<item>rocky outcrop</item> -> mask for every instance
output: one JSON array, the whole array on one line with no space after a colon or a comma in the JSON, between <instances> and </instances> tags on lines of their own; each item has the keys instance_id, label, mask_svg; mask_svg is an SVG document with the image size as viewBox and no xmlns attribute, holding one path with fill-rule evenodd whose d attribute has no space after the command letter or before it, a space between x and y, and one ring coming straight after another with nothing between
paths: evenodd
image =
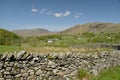
<instances>
[{"instance_id":1,"label":"rocky outcrop","mask_svg":"<svg viewBox=\"0 0 120 80\"><path fill-rule=\"evenodd\" d=\"M43 54L39 54L33 53L35 54L30 54L25 51L23 51L16 53L12 54L8 54L0 55L0 80L68 80L72 79L75 80L77 74L79 69L83 69L87 70L89 74L97 75L102 69L107 69L107 68L120 65L120 51L107 52L107 51L96 53L71 53L73 52L65 53L59 53Z\"/></svg>"}]
</instances>

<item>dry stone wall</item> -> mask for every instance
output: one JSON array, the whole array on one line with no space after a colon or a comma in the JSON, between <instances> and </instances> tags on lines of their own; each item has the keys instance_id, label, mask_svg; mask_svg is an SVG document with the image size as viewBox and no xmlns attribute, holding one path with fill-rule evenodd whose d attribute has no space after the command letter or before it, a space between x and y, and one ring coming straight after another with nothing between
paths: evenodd
<instances>
[{"instance_id":1,"label":"dry stone wall","mask_svg":"<svg viewBox=\"0 0 120 80\"><path fill-rule=\"evenodd\" d=\"M70 52L66 53L60 53L42 54L38 54L34 53L32 54L28 53L25 51L21 51L21 52L10 54L0 54L0 80L71 80L71 79L75 80L77 74L79 69L83 69L87 70L89 74L97 75L102 69L107 69L107 68L120 65L120 51L116 51L108 52L107 51L96 53L74 53Z\"/></svg>"}]
</instances>

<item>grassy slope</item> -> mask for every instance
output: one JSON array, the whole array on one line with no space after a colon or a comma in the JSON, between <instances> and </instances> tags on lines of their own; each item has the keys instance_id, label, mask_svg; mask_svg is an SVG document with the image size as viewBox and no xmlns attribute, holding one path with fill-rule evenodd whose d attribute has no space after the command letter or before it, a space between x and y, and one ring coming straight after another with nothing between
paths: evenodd
<instances>
[{"instance_id":1,"label":"grassy slope","mask_svg":"<svg viewBox=\"0 0 120 80\"><path fill-rule=\"evenodd\" d=\"M69 28L64 31L60 32L62 34L80 34L86 32L100 33L102 32L106 33L111 32L119 32L120 30L120 24L108 23L97 22L95 23L89 23L81 25L80 24L78 25L72 26L74 27Z\"/></svg>"},{"instance_id":2,"label":"grassy slope","mask_svg":"<svg viewBox=\"0 0 120 80\"><path fill-rule=\"evenodd\" d=\"M120 80L120 66L118 67L114 67L107 70L100 71L102 72L97 76L90 79L91 80Z\"/></svg>"},{"instance_id":3,"label":"grassy slope","mask_svg":"<svg viewBox=\"0 0 120 80\"><path fill-rule=\"evenodd\" d=\"M1 29L0 27L0 45L10 45L14 43L14 45L18 45L16 44L19 43L21 38L22 37L20 37L12 32L8 31L9 30Z\"/></svg>"}]
</instances>

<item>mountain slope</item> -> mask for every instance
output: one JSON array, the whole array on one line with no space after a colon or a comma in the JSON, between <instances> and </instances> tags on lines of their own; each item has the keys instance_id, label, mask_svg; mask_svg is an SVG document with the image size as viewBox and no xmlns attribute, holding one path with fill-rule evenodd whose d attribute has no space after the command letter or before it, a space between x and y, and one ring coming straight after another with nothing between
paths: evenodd
<instances>
[{"instance_id":1,"label":"mountain slope","mask_svg":"<svg viewBox=\"0 0 120 80\"><path fill-rule=\"evenodd\" d=\"M85 32L99 33L104 32L104 33L113 32L120 32L120 24L109 23L99 22L95 22L93 23L89 23L80 25L80 24L74 26L70 28L60 32L57 33L60 34L81 34ZM24 30L14 30L13 32L18 35L23 37L36 36L47 35L56 33L58 32L51 32L45 29L26 29Z\"/></svg>"},{"instance_id":2,"label":"mountain slope","mask_svg":"<svg viewBox=\"0 0 120 80\"><path fill-rule=\"evenodd\" d=\"M118 32L119 31L120 33L120 24L108 23L97 22L95 23L89 23L81 25L79 24L74 26L70 28L60 32L60 34L80 34L86 32L98 33L105 32L103 33L114 32Z\"/></svg>"},{"instance_id":3,"label":"mountain slope","mask_svg":"<svg viewBox=\"0 0 120 80\"><path fill-rule=\"evenodd\" d=\"M1 29L0 27L0 45L9 45L13 43L16 43L16 40L18 42L20 38L20 37L12 32L8 31L9 30Z\"/></svg>"},{"instance_id":4,"label":"mountain slope","mask_svg":"<svg viewBox=\"0 0 120 80\"><path fill-rule=\"evenodd\" d=\"M45 29L25 29L23 30L15 30L11 32L13 32L20 36L25 37L34 36L38 36L51 34L53 33Z\"/></svg>"}]
</instances>

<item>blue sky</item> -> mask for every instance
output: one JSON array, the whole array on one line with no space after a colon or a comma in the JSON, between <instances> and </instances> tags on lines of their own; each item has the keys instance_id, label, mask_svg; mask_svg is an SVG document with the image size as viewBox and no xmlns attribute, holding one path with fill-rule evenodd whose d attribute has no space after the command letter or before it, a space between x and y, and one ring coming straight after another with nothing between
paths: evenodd
<instances>
[{"instance_id":1,"label":"blue sky","mask_svg":"<svg viewBox=\"0 0 120 80\"><path fill-rule=\"evenodd\" d=\"M58 31L63 30L77 24L82 24L92 22L107 22L120 23L120 0L0 0L0 28L8 29L9 30L24 29L43 28L53 31Z\"/></svg>"}]
</instances>

